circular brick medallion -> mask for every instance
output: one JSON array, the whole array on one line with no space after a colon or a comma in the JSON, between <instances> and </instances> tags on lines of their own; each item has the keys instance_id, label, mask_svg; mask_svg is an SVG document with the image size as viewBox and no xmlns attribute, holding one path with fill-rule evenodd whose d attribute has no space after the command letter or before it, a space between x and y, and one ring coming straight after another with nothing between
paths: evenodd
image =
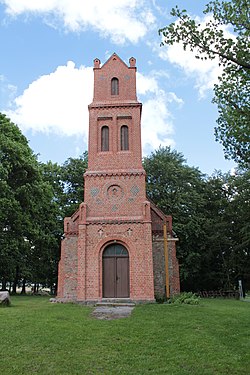
<instances>
[{"instance_id":1,"label":"circular brick medallion","mask_svg":"<svg viewBox=\"0 0 250 375\"><path fill-rule=\"evenodd\" d=\"M109 200L114 201L119 201L123 198L124 194L124 192L121 186L117 184L111 184L107 189L107 195Z\"/></svg>"}]
</instances>

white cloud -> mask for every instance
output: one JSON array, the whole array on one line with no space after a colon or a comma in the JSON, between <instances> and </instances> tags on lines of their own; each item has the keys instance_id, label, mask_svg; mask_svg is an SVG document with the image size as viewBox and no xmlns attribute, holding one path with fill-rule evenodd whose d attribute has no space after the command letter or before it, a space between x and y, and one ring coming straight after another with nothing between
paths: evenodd
<instances>
[{"instance_id":1,"label":"white cloud","mask_svg":"<svg viewBox=\"0 0 250 375\"><path fill-rule=\"evenodd\" d=\"M78 69L73 62L69 61L66 66L60 66L51 74L42 76L30 84L28 88L18 97L14 100L15 110L5 111L12 121L18 124L21 129L25 132L29 130L46 133L70 136L83 136L84 141L87 142L88 128L88 104L90 104L93 98L93 67L80 66ZM173 120L168 107L172 102L178 106L182 104L182 100L173 93L166 93L159 85L160 79L157 75L145 76L138 72L137 81L137 90L139 98L143 103L142 120L142 141L144 154L159 147L159 146L174 145L172 137L173 133Z\"/></svg>"},{"instance_id":2,"label":"white cloud","mask_svg":"<svg viewBox=\"0 0 250 375\"><path fill-rule=\"evenodd\" d=\"M171 115L167 107L166 101L164 99L164 95L162 92L162 96L158 98L156 97L145 101L143 105L142 118L142 137L143 155L147 154L156 149L160 146L174 146L175 144L173 137L173 127Z\"/></svg>"},{"instance_id":3,"label":"white cloud","mask_svg":"<svg viewBox=\"0 0 250 375\"><path fill-rule=\"evenodd\" d=\"M177 95L176 94L172 92L168 92L166 96L166 101L169 103L175 103L179 105L180 106L181 106L185 103L184 102L181 98L177 97Z\"/></svg>"},{"instance_id":4,"label":"white cloud","mask_svg":"<svg viewBox=\"0 0 250 375\"><path fill-rule=\"evenodd\" d=\"M83 134L86 141L87 138L88 126L88 111L87 107L93 99L93 68L81 66L80 68L76 68L74 62L68 62L66 66L60 66L51 74L42 76L35 81L31 83L21 96L17 97L14 102L16 107L16 110L7 111L7 115L24 131L31 129L34 131L48 132L65 135L76 135Z\"/></svg>"},{"instance_id":5,"label":"white cloud","mask_svg":"<svg viewBox=\"0 0 250 375\"><path fill-rule=\"evenodd\" d=\"M76 32L80 32L90 27L100 33L102 37L110 37L112 41L118 44L124 43L126 40L135 43L146 34L148 30L154 22L155 18L151 10L147 5L148 0L108 0L104 1L96 0L34 0L0 0L6 7L6 11L9 15L18 16L22 14L35 15L41 15L47 24L56 28L63 28L67 31Z\"/></svg>"},{"instance_id":6,"label":"white cloud","mask_svg":"<svg viewBox=\"0 0 250 375\"><path fill-rule=\"evenodd\" d=\"M151 92L152 93L156 93L158 89L158 83L155 77L150 76L146 76L140 73L137 73L137 94L140 95L144 95Z\"/></svg>"},{"instance_id":7,"label":"white cloud","mask_svg":"<svg viewBox=\"0 0 250 375\"><path fill-rule=\"evenodd\" d=\"M169 92L165 92L159 85L158 78L159 80L163 77L157 72L153 72L152 75L147 76L137 73L137 92L140 99L143 103L142 118L142 137L143 153L147 154L162 145L162 146L175 145L173 138L174 129L172 116L168 108L168 104L175 103L178 105L182 105L183 103L182 99L178 98L175 93Z\"/></svg>"},{"instance_id":8,"label":"white cloud","mask_svg":"<svg viewBox=\"0 0 250 375\"><path fill-rule=\"evenodd\" d=\"M195 87L198 89L200 97L204 97L207 90L213 89L214 84L218 82L218 78L222 72L222 67L219 66L219 62L218 58L211 60L203 60L195 58L196 53L191 51L187 47L186 51L183 50L182 43L176 44L168 46L161 47L158 51L160 57L164 60L168 60L169 62L178 66L184 71L187 76L195 77ZM202 20L197 17L197 20L200 24L203 29L207 23L211 20L211 16L207 14ZM222 27L225 36L233 38L235 37L230 33L228 29L223 26Z\"/></svg>"},{"instance_id":9,"label":"white cloud","mask_svg":"<svg viewBox=\"0 0 250 375\"><path fill-rule=\"evenodd\" d=\"M4 75L0 75L0 112L3 107L8 107L10 108L16 95L17 87L9 83Z\"/></svg>"},{"instance_id":10,"label":"white cloud","mask_svg":"<svg viewBox=\"0 0 250 375\"><path fill-rule=\"evenodd\" d=\"M195 53L187 49L184 51L181 44L174 44L174 45L162 48L159 55L162 59L167 60L171 63L177 65L184 71L187 76L195 77L195 87L198 89L200 97L204 97L206 91L213 89L214 85L218 80L218 77L221 73L221 69L218 64L218 59L210 60L205 60L203 61L195 58Z\"/></svg>"}]
</instances>

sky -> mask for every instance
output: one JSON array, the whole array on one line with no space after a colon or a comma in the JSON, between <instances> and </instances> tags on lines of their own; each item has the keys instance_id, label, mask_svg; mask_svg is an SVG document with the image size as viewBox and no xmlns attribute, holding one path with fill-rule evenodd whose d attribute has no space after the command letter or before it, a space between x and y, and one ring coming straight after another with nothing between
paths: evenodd
<instances>
[{"instance_id":1,"label":"sky","mask_svg":"<svg viewBox=\"0 0 250 375\"><path fill-rule=\"evenodd\" d=\"M137 75L137 96L142 105L142 140L143 156L149 155L160 146L168 146L182 153L188 165L199 168L201 172L210 175L216 170L226 172L234 168L234 163L224 159L222 146L215 141L214 129L216 125L217 111L216 105L211 103L213 95L213 87L221 71L217 61L202 61L195 59L194 53L188 51L184 52L179 44L160 47L162 39L157 30L176 20L169 13L176 4L202 23L206 21L203 11L207 1L159 0L0 0L0 43L1 47L0 64L0 112L4 113L18 126L29 141L29 145L42 162L52 161L61 164L71 157L76 158L87 150L88 128L88 106L93 100L93 60L98 57L103 64L115 51L127 65L130 57L136 57Z\"/></svg>"}]
</instances>

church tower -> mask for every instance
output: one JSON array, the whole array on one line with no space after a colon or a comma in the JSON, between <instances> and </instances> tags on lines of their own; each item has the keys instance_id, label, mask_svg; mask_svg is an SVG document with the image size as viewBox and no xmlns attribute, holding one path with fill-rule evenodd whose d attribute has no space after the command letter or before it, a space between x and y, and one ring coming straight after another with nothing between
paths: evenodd
<instances>
[{"instance_id":1,"label":"church tower","mask_svg":"<svg viewBox=\"0 0 250 375\"><path fill-rule=\"evenodd\" d=\"M65 237L62 243L61 259L59 265L58 298L86 302L94 302L106 299L127 299L137 302L155 301L152 235L152 204L146 199L145 172L142 165L141 142L141 116L142 104L138 102L136 94L136 61L132 56L128 67L115 53L101 66L99 58L94 60L94 91L93 100L89 107L89 131L88 168L84 175L85 186L84 195L84 201L71 218L65 218L64 225ZM159 216L159 212L155 209L154 214Z\"/></svg>"}]
</instances>

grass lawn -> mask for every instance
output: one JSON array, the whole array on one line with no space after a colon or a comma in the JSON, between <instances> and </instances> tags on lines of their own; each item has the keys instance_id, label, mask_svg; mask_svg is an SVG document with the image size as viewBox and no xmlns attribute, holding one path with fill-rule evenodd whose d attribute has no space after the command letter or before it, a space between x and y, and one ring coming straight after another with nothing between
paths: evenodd
<instances>
[{"instance_id":1,"label":"grass lawn","mask_svg":"<svg viewBox=\"0 0 250 375\"><path fill-rule=\"evenodd\" d=\"M0 375L42 374L46 375L125 374L174 374L210 375L215 374L250 375L250 303L233 300L202 300L199 306L183 305L142 305L135 308L130 318L108 321L96 320L90 316L92 307L69 304L51 304L46 297L28 297L18 296L12 298L12 306L8 308L0 308Z\"/></svg>"}]
</instances>

